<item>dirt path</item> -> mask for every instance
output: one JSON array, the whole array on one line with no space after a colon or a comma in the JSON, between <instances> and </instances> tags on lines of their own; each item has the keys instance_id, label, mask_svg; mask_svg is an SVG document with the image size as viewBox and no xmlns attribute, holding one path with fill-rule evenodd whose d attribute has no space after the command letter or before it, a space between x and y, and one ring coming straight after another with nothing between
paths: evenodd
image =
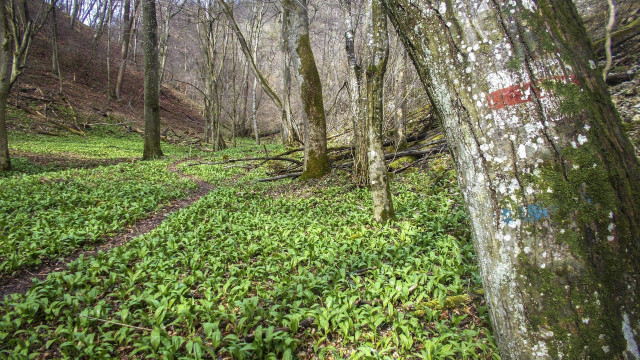
<instances>
[{"instance_id":1,"label":"dirt path","mask_svg":"<svg viewBox=\"0 0 640 360\"><path fill-rule=\"evenodd\" d=\"M123 245L133 238L151 231L160 225L168 215L183 208L188 207L207 194L214 188L210 183L203 181L192 176L181 173L178 169L179 164L193 159L184 159L175 162L169 166L169 170L179 175L180 177L189 179L198 184L198 188L185 198L172 201L170 204L160 209L146 218L138 221L124 229L121 233L107 238L100 244L91 249L79 249L74 252L63 259L51 261L44 261L42 265L35 269L26 269L18 273L14 276L0 276L0 300L4 299L5 295L13 293L26 293L31 287L33 277L43 281L49 273L66 269L69 262L76 260L80 255L89 256L95 255L100 251L108 251L116 247Z\"/></svg>"}]
</instances>

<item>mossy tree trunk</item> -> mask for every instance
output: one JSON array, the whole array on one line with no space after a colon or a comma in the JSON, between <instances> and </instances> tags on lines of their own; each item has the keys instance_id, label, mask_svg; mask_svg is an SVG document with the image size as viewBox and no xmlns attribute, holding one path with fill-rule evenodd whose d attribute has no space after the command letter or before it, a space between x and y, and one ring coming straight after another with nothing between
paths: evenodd
<instances>
[{"instance_id":1,"label":"mossy tree trunk","mask_svg":"<svg viewBox=\"0 0 640 360\"><path fill-rule=\"evenodd\" d=\"M387 175L387 169L384 159L383 139L384 109L384 77L387 66L389 54L389 43L387 27L387 16L383 9L382 0L368 0L367 8L369 21L368 28L368 34L369 51L366 70L367 104L366 128L368 133L368 146L369 151L368 158L370 184L374 205L374 219L379 222L385 222L395 217Z\"/></svg>"},{"instance_id":2,"label":"mossy tree trunk","mask_svg":"<svg viewBox=\"0 0 640 360\"><path fill-rule=\"evenodd\" d=\"M6 6L3 2L0 6L0 171L4 171L11 170L11 165L8 144L8 137L6 123L7 112L6 110L8 98L11 86L11 74L13 62L13 41L6 15Z\"/></svg>"},{"instance_id":3,"label":"mossy tree trunk","mask_svg":"<svg viewBox=\"0 0 640 360\"><path fill-rule=\"evenodd\" d=\"M162 157L163 155L160 144L160 128L159 99L158 82L159 84L158 63L157 32L156 9L155 0L143 0L143 17L144 39L144 119L145 123L144 138L144 146L143 159L152 159Z\"/></svg>"},{"instance_id":4,"label":"mossy tree trunk","mask_svg":"<svg viewBox=\"0 0 640 360\"><path fill-rule=\"evenodd\" d=\"M345 49L349 66L349 74L348 79L350 106L352 120L354 152L354 163L352 171L352 178L355 184L362 186L369 185L368 142L368 133L366 127L367 106L366 95L363 90L363 72L361 60L359 60L355 50L355 42L356 30L354 27L354 18L357 13L353 8L354 4L351 0L341 0L340 3L345 21L346 28L345 33Z\"/></svg>"},{"instance_id":5,"label":"mossy tree trunk","mask_svg":"<svg viewBox=\"0 0 640 360\"><path fill-rule=\"evenodd\" d=\"M596 66L587 36L571 0L472 1L384 0L388 14L403 41L439 116L458 169L459 181L472 227L482 277L497 341L503 359L639 359L640 325L640 178L638 163Z\"/></svg>"},{"instance_id":6,"label":"mossy tree trunk","mask_svg":"<svg viewBox=\"0 0 640 360\"><path fill-rule=\"evenodd\" d=\"M284 11L284 20L289 36L287 45L291 55L292 69L295 76L299 83L302 106L302 115L304 123L304 168L301 179L316 178L329 172L330 168L327 154L326 123L322 92L322 86L310 44L308 15L307 10L307 0L282 0Z\"/></svg>"},{"instance_id":7,"label":"mossy tree trunk","mask_svg":"<svg viewBox=\"0 0 640 360\"><path fill-rule=\"evenodd\" d=\"M469 8L454 8L451 2L387 0L390 14L400 32L441 117L460 172L460 180L471 219L494 324L504 358L556 358L561 356L596 358L622 356L638 359L638 282L639 200L637 162L621 129L598 73L589 66L590 53L569 1L542 1L535 5L527 0L512 6L497 0L493 4L468 1ZM6 99L0 90L0 151L2 144ZM532 23L548 31L532 32Z\"/></svg>"}]
</instances>

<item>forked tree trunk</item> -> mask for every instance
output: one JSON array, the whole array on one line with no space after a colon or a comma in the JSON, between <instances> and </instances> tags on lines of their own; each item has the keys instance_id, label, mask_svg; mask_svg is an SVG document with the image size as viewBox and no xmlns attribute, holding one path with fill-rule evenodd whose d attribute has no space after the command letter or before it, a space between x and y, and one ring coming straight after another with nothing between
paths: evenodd
<instances>
[{"instance_id":1,"label":"forked tree trunk","mask_svg":"<svg viewBox=\"0 0 640 360\"><path fill-rule=\"evenodd\" d=\"M7 21L5 4L1 2L0 7L0 171L4 171L11 170L11 165L8 144L8 137L6 123L6 119L7 113L6 109L8 97L11 86L11 74L13 62L13 42L11 33Z\"/></svg>"},{"instance_id":2,"label":"forked tree trunk","mask_svg":"<svg viewBox=\"0 0 640 360\"><path fill-rule=\"evenodd\" d=\"M379 222L385 222L395 218L389 186L383 146L384 102L384 76L387 66L389 54L389 43L387 27L387 18L381 0L368 0L367 8L369 21L368 28L368 35L369 51L366 72L367 108L366 127L368 134L369 155L368 159L370 184L374 205L374 219Z\"/></svg>"},{"instance_id":3,"label":"forked tree trunk","mask_svg":"<svg viewBox=\"0 0 640 360\"><path fill-rule=\"evenodd\" d=\"M158 69L157 28L155 0L143 0L144 57L144 118L145 122L144 145L143 159L153 159L163 156L160 145L160 118L159 114Z\"/></svg>"},{"instance_id":4,"label":"forked tree trunk","mask_svg":"<svg viewBox=\"0 0 640 360\"><path fill-rule=\"evenodd\" d=\"M362 186L368 185L370 181L369 177L368 140L365 117L367 116L366 94L363 93L363 70L355 52L355 30L353 26L354 20L352 5L352 0L341 0L340 3L345 21L346 28L345 35L345 49L349 66L348 84L349 88L350 106L352 120L354 151L354 163L352 171L352 178L355 184Z\"/></svg>"},{"instance_id":5,"label":"forked tree trunk","mask_svg":"<svg viewBox=\"0 0 640 360\"><path fill-rule=\"evenodd\" d=\"M289 36L287 44L291 59L293 72L299 84L302 107L302 115L305 126L304 137L304 168L301 179L316 178L329 172L330 168L327 154L326 131L326 121L322 93L322 86L310 44L309 31L309 26L306 0L282 0L283 4L285 24Z\"/></svg>"},{"instance_id":6,"label":"forked tree trunk","mask_svg":"<svg viewBox=\"0 0 640 360\"><path fill-rule=\"evenodd\" d=\"M638 162L594 61L587 35L571 0L508 1L504 0L459 2L420 0L384 0L390 17L409 53L440 118L458 169L459 181L472 227L476 249L495 334L503 359L640 359L640 326L640 177Z\"/></svg>"}]
</instances>

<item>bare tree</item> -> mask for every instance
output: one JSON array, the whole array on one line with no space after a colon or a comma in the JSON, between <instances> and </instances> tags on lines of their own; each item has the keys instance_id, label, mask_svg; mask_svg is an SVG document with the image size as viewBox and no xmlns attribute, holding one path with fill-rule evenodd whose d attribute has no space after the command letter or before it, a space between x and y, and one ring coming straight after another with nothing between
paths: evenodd
<instances>
[{"instance_id":1,"label":"bare tree","mask_svg":"<svg viewBox=\"0 0 640 360\"><path fill-rule=\"evenodd\" d=\"M163 156L160 144L160 130L159 97L158 85L159 81L158 66L157 27L155 0L143 0L144 56L144 118L145 122L144 137L144 146L143 159L155 159Z\"/></svg>"},{"instance_id":2,"label":"bare tree","mask_svg":"<svg viewBox=\"0 0 640 360\"><path fill-rule=\"evenodd\" d=\"M502 359L640 359L640 181L639 162L624 131L594 58L589 39L571 0L452 2L416 0L384 0L389 17L408 51L438 114L457 165L459 182L469 216L491 318Z\"/></svg>"},{"instance_id":3,"label":"bare tree","mask_svg":"<svg viewBox=\"0 0 640 360\"><path fill-rule=\"evenodd\" d=\"M30 53L32 41L35 35L45 23L48 15L56 4L57 0L53 0L48 4L42 3L38 11L32 17L27 0L18 1L11 0L0 3L0 43L1 47L0 52L0 171L10 170L11 166L8 145L8 139L6 125L6 109L8 96L12 86L22 73Z\"/></svg>"}]
</instances>

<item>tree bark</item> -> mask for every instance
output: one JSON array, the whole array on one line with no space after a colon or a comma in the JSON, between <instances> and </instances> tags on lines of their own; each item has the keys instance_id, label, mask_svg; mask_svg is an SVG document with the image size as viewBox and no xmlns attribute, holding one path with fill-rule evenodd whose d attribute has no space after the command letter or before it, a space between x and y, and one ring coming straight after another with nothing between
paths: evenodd
<instances>
[{"instance_id":1,"label":"tree bark","mask_svg":"<svg viewBox=\"0 0 640 360\"><path fill-rule=\"evenodd\" d=\"M483 282L498 345L503 359L640 359L640 308L640 177L638 162L596 66L587 35L571 0L509 1L504 0L459 2L419 0L384 0L390 18L405 45L440 119L457 166L459 182L471 224Z\"/></svg>"},{"instance_id":2,"label":"tree bark","mask_svg":"<svg viewBox=\"0 0 640 360\"><path fill-rule=\"evenodd\" d=\"M350 107L353 131L354 159L354 164L352 170L352 178L355 184L361 186L369 185L368 133L366 127L366 121L364 118L367 112L366 94L363 94L363 70L355 52L355 38L356 32L353 26L354 20L352 5L352 0L340 0L346 27L345 34L345 48L349 66L349 72L348 79Z\"/></svg>"},{"instance_id":3,"label":"tree bark","mask_svg":"<svg viewBox=\"0 0 640 360\"><path fill-rule=\"evenodd\" d=\"M52 73L58 77L59 83L59 93L62 93L63 89L63 81L59 64L58 52L57 37L57 29L58 25L57 22L56 9L57 8L53 7L52 12L52 17L50 26L51 34L52 58Z\"/></svg>"},{"instance_id":4,"label":"tree bark","mask_svg":"<svg viewBox=\"0 0 640 360\"><path fill-rule=\"evenodd\" d=\"M282 130L281 135L283 144L287 146L292 146L295 144L296 134L292 119L290 99L291 87L291 56L288 50L287 41L288 37L289 37L287 29L284 19L284 12L283 10L281 21L282 21L281 28L281 50L283 59L282 62L283 84L283 106L282 125L281 123Z\"/></svg>"},{"instance_id":5,"label":"tree bark","mask_svg":"<svg viewBox=\"0 0 640 360\"><path fill-rule=\"evenodd\" d=\"M155 0L143 0L144 57L144 114L145 126L143 159L155 159L163 156L160 145L160 118L159 114L158 69L157 27Z\"/></svg>"},{"instance_id":6,"label":"tree bark","mask_svg":"<svg viewBox=\"0 0 640 360\"><path fill-rule=\"evenodd\" d=\"M306 0L282 0L283 4L285 24L289 36L287 44L291 59L293 72L299 84L302 107L302 115L305 126L304 137L305 150L304 159L304 167L302 179L317 178L329 172L330 168L327 155L326 134L326 123L322 93L322 86L312 51L309 36L309 26Z\"/></svg>"},{"instance_id":7,"label":"tree bark","mask_svg":"<svg viewBox=\"0 0 640 360\"><path fill-rule=\"evenodd\" d=\"M11 86L11 74L13 62L13 40L7 19L6 12L6 3L0 4L0 171L6 171L11 170L11 165L8 144L8 137L6 123L6 119L7 113L6 109L8 97Z\"/></svg>"},{"instance_id":8,"label":"tree bark","mask_svg":"<svg viewBox=\"0 0 640 360\"><path fill-rule=\"evenodd\" d=\"M368 134L369 154L368 158L370 185L374 204L374 220L384 223L395 218L387 174L387 169L384 159L384 152L382 143L384 116L384 77L387 66L389 54L389 43L387 25L387 18L381 0L368 0L367 8L369 21L368 28L368 35L369 51L366 72L367 108L366 127Z\"/></svg>"},{"instance_id":9,"label":"tree bark","mask_svg":"<svg viewBox=\"0 0 640 360\"><path fill-rule=\"evenodd\" d=\"M402 60L398 62L398 68L394 75L394 87L395 93L393 98L394 108L394 145L397 150L404 150L407 145L406 125L407 99L405 79L405 75L407 64L407 59L406 50L400 49Z\"/></svg>"},{"instance_id":10,"label":"tree bark","mask_svg":"<svg viewBox=\"0 0 640 360\"><path fill-rule=\"evenodd\" d=\"M122 100L121 94L122 84L123 84L126 66L129 54L129 45L131 41L133 32L131 30L134 22L137 16L137 11L139 0L135 0L133 15L131 12L131 0L125 0L123 6L122 38L121 51L121 60L116 81L115 94L118 100Z\"/></svg>"}]
</instances>

